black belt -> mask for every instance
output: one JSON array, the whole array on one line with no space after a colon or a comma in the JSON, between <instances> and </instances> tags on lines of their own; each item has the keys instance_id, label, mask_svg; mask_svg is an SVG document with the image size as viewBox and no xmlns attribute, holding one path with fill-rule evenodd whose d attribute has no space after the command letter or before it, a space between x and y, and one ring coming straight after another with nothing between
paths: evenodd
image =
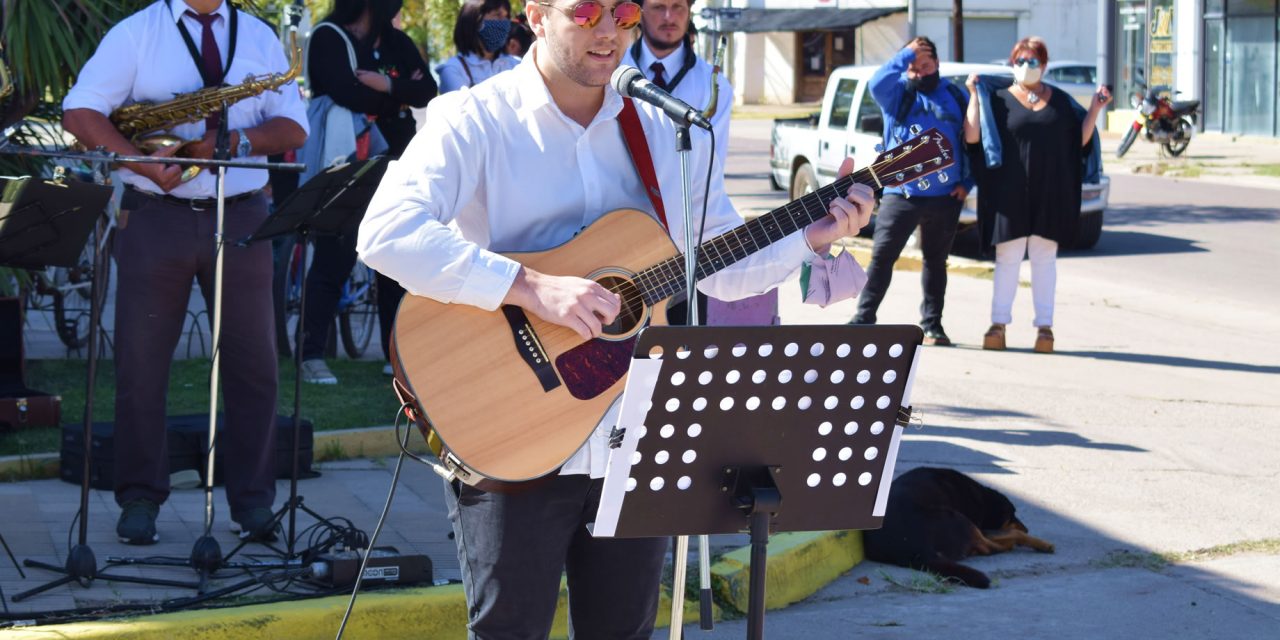
<instances>
[{"instance_id":1,"label":"black belt","mask_svg":"<svg viewBox=\"0 0 1280 640\"><path fill-rule=\"evenodd\" d=\"M131 193L157 200L173 205L184 207L199 211L217 208L217 198L181 198L166 194L158 194L142 190L130 185L126 185L126 189ZM261 190L256 189L251 191L224 197L225 205L229 206L249 199L259 195Z\"/></svg>"}]
</instances>

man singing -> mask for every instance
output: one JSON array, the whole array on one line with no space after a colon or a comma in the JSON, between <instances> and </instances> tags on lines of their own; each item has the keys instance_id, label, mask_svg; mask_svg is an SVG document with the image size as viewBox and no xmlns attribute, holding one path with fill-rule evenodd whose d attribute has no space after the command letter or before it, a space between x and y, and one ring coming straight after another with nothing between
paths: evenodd
<instances>
[{"instance_id":1,"label":"man singing","mask_svg":"<svg viewBox=\"0 0 1280 640\"><path fill-rule=\"evenodd\" d=\"M165 413L170 364L185 318L193 278L198 282L210 310L215 287L216 179L213 171L203 171L187 183L181 181L182 166L161 164L126 164L118 173L127 190L115 251L119 276L116 309L115 497L122 510L116 533L125 543L147 545L159 540L155 518L170 492ZM113 127L107 116L120 106L141 101L161 103L203 87L234 84L249 76L286 72L289 66L272 27L220 0L160 0L111 28L65 99L63 126L86 146L126 155L143 155ZM226 418L219 442L233 530L258 541L272 538L277 367L272 305L272 257L270 244L259 243L247 248L225 244L219 352ZM307 136L307 118L295 82L236 103L205 121L174 126L170 133L198 141L187 148L192 158L211 158L219 123L226 118L232 158L254 161L301 146ZM266 170L232 168L225 171L225 237L233 241L251 234L267 216L267 198L260 192L267 180Z\"/></svg>"},{"instance_id":2,"label":"man singing","mask_svg":"<svg viewBox=\"0 0 1280 640\"><path fill-rule=\"evenodd\" d=\"M547 0L525 5L537 40L517 67L465 91L442 95L428 106L426 122L400 160L391 164L361 224L357 246L366 264L401 282L409 293L492 311L509 304L591 339L619 314L620 298L593 280L529 268L497 252L542 250L562 244L609 211L624 208L654 211L619 129L623 98L608 84L641 14L637 3L615 0ZM552 623L562 574L567 573L573 638L641 639L652 635L666 539L595 539L586 528L597 510L607 459L607 426L601 426L552 478L516 493L490 493L455 481L444 486L459 554L472 638L546 638ZM856 184L845 197L832 199L827 216L701 282L699 287L721 298L736 299L768 290L787 278L810 255L825 253L833 241L855 233L870 217L872 190ZM680 170L673 143L675 127L658 109L638 103L638 124L650 150L672 241L684 246ZM712 238L743 223L724 192L723 173L716 172L709 186L707 237ZM691 165L705 167L711 156L704 133L694 133ZM693 211L702 212L706 171L693 171Z\"/></svg>"}]
</instances>

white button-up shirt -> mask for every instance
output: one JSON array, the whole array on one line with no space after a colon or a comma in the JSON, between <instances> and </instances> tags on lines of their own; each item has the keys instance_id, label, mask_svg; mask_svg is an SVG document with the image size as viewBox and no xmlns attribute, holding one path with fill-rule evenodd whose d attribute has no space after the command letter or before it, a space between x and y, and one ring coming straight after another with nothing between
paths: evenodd
<instances>
[{"instance_id":1,"label":"white button-up shirt","mask_svg":"<svg viewBox=\"0 0 1280 640\"><path fill-rule=\"evenodd\" d=\"M399 161L391 163L360 225L357 249L366 264L401 283L409 293L495 311L502 302L521 265L497 252L545 250L562 244L606 213L623 208L653 211L626 147L617 118L623 99L611 88L606 88L603 106L585 129L558 109L535 65L540 46L536 43L518 67L474 88L439 96L428 105L426 121ZM767 291L788 277L811 253L801 233L794 233L698 284L702 292L729 301ZM675 127L659 109L636 103L652 156L673 241L683 249L684 228L680 165L675 149ZM607 430L614 425L612 410L584 446L562 468L561 473L603 477L608 457ZM723 175L717 172L711 183L705 238L709 240L743 223L724 192ZM700 216L709 151L708 136L699 130L694 134L690 160L694 216Z\"/></svg>"},{"instance_id":2,"label":"white button-up shirt","mask_svg":"<svg viewBox=\"0 0 1280 640\"><path fill-rule=\"evenodd\" d=\"M184 13L190 8L183 0L161 0L123 20L110 30L79 74L77 81L63 101L63 109L90 109L106 115L124 105L139 102L165 103L177 94L203 89L203 79L176 25L182 20L199 51L202 45L203 25ZM231 86L243 82L246 77L286 72L289 66L282 44L270 27L251 15L240 11L235 55L223 81ZM295 81L230 106L228 124L232 130L257 126L274 117L287 117L308 131L306 112ZM226 170L226 195L234 195L262 188L267 182L266 170L235 168ZM203 198L216 196L215 171L205 170L193 180L174 189L170 194L184 198ZM212 29L225 69L230 46L230 14L226 1L218 7ZM169 132L188 140L200 139L206 133L204 120L173 127ZM160 193L155 183L123 168L118 175L126 183L148 192ZM265 163L264 155L243 159Z\"/></svg>"}]
</instances>

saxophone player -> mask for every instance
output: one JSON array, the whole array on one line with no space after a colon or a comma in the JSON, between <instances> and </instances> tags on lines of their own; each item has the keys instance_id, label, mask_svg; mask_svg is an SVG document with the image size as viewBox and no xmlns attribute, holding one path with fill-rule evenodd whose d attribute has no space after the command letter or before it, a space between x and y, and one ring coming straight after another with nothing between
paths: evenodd
<instances>
[{"instance_id":1,"label":"saxophone player","mask_svg":"<svg viewBox=\"0 0 1280 640\"><path fill-rule=\"evenodd\" d=\"M156 516L170 492L165 412L169 368L185 318L193 277L199 284L208 306L212 307L215 253L216 182L214 173L205 170L184 183L180 166L138 163L122 167L117 178L126 184L125 208L131 211L116 238L116 257L119 276L116 309L115 499L122 509L116 531L122 542L145 545L157 542ZM117 130L107 116L125 104L148 101L163 103L183 94L269 73L284 73L289 66L272 27L223 0L159 0L111 28L64 100L64 127L86 146L134 156L139 148ZM224 476L233 529L254 540L273 540L274 465L277 367L272 305L272 257L270 244L259 243L247 248L226 244L220 353L225 419L218 449L224 452ZM182 153L193 158L211 158L220 118L227 118L232 157L260 159L302 146L307 134L307 117L296 84L290 81L277 89L244 98L206 119L171 127L172 134L194 141ZM266 170L231 168L225 171L225 236L233 239L248 236L267 217ZM174 146L155 153L173 154Z\"/></svg>"}]
</instances>

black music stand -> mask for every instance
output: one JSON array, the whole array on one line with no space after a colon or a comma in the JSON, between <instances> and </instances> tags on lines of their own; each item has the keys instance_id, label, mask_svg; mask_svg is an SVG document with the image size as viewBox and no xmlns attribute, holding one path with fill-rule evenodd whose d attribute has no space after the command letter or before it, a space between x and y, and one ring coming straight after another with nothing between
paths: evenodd
<instances>
[{"instance_id":1,"label":"black music stand","mask_svg":"<svg viewBox=\"0 0 1280 640\"><path fill-rule=\"evenodd\" d=\"M288 234L295 234L302 248L301 263L303 271L299 304L299 315L294 348L295 384L293 419L292 466L290 480L290 499L275 513L274 522L278 523L288 514L287 548L282 554L286 563L303 554L296 551L296 510L301 509L317 520L325 520L322 516L305 506L297 491L301 424L301 347L305 323L307 268L310 238L314 235L342 235L355 232L387 167L386 156L376 156L367 160L333 166L315 175L290 195L254 233L239 243L245 245ZM227 556L234 555L247 541L234 548Z\"/></svg>"},{"instance_id":2,"label":"black music stand","mask_svg":"<svg viewBox=\"0 0 1280 640\"><path fill-rule=\"evenodd\" d=\"M911 416L910 391L923 334L919 327L908 325L855 326L849 325L756 327L653 327L639 335L618 423L625 431L617 449L612 450L593 534L602 537L639 537L733 533L750 530L751 547L748 638L763 638L766 548L770 532L879 528L882 521L901 434Z\"/></svg>"},{"instance_id":3,"label":"black music stand","mask_svg":"<svg viewBox=\"0 0 1280 640\"><path fill-rule=\"evenodd\" d=\"M86 242L95 229L112 193L111 187L78 181L47 180L25 177L4 181L0 207L0 264L31 269L53 266L73 267L77 265ZM87 588L95 578L154 585L189 587L189 583L104 573L99 570L95 556L87 541L89 515L88 502L91 462L90 452L86 449L83 461L78 543L70 549L64 567L27 559L24 565L64 574L59 579L12 596L15 602L74 581ZM109 267L105 253L94 252L95 263L90 295L90 328L87 359L85 408L83 418L83 442L90 443L98 348L97 341L102 304L106 292L100 290L101 273Z\"/></svg>"}]
</instances>

